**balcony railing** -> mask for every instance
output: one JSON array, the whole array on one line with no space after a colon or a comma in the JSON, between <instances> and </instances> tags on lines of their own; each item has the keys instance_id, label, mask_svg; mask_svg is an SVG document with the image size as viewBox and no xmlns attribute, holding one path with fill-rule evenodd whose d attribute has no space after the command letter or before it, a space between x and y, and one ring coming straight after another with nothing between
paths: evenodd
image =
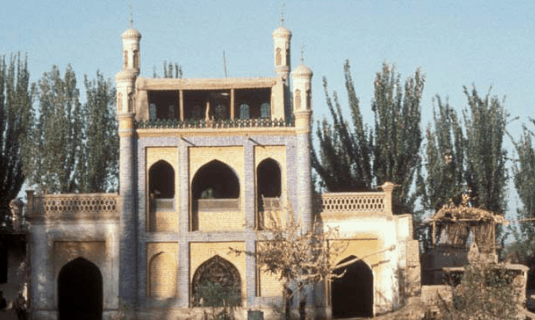
<instances>
[{"instance_id":1,"label":"balcony railing","mask_svg":"<svg viewBox=\"0 0 535 320\"><path fill-rule=\"evenodd\" d=\"M327 213L331 212L366 213L378 213L387 212L387 196L385 192L368 192L364 193L358 192L360 193L326 193L319 195L318 204L321 212Z\"/></svg>"},{"instance_id":2,"label":"balcony railing","mask_svg":"<svg viewBox=\"0 0 535 320\"><path fill-rule=\"evenodd\" d=\"M196 129L211 128L215 129L222 128L250 128L259 127L263 128L274 127L295 127L295 122L293 118L289 119L279 119L260 118L256 119L237 119L233 120L229 119L223 120L186 120L182 121L178 119L158 119L142 121L137 122L137 129L154 128L166 128L189 129Z\"/></svg>"},{"instance_id":3,"label":"balcony railing","mask_svg":"<svg viewBox=\"0 0 535 320\"><path fill-rule=\"evenodd\" d=\"M201 212L212 211L240 211L240 199L239 198L235 199L198 199L193 201L193 210Z\"/></svg>"},{"instance_id":4,"label":"balcony railing","mask_svg":"<svg viewBox=\"0 0 535 320\"><path fill-rule=\"evenodd\" d=\"M163 211L175 211L175 208L174 199L150 199L150 209L152 212Z\"/></svg>"},{"instance_id":5,"label":"balcony railing","mask_svg":"<svg viewBox=\"0 0 535 320\"><path fill-rule=\"evenodd\" d=\"M109 218L114 219L119 218L118 194L113 193L85 194L70 194L34 195L32 191L28 191L28 219L87 219L92 220Z\"/></svg>"}]
</instances>

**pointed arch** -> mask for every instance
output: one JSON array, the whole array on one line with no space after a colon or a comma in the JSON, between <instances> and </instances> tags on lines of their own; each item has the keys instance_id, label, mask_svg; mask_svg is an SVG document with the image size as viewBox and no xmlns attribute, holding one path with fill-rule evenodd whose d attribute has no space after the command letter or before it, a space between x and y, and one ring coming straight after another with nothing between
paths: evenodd
<instances>
[{"instance_id":1,"label":"pointed arch","mask_svg":"<svg viewBox=\"0 0 535 320\"><path fill-rule=\"evenodd\" d=\"M218 160L212 160L198 169L193 178L192 185L192 197L194 200L203 199L237 199L240 195L240 185L239 180L234 170L226 164Z\"/></svg>"},{"instance_id":2,"label":"pointed arch","mask_svg":"<svg viewBox=\"0 0 535 320\"><path fill-rule=\"evenodd\" d=\"M331 284L331 297L332 313L334 318L369 317L373 317L374 291L374 282L372 269L362 260L358 261L337 272L341 273L345 271L344 277L338 279L334 279ZM341 260L338 264L344 263L356 258L353 254Z\"/></svg>"},{"instance_id":3,"label":"pointed arch","mask_svg":"<svg viewBox=\"0 0 535 320\"><path fill-rule=\"evenodd\" d=\"M165 252L160 252L152 257L149 264L149 296L155 298L160 298L162 299L175 297L177 290L177 263L174 256Z\"/></svg>"},{"instance_id":4,"label":"pointed arch","mask_svg":"<svg viewBox=\"0 0 535 320\"><path fill-rule=\"evenodd\" d=\"M281 180L281 170L278 162L271 158L267 158L262 161L258 164L256 172L257 176L257 193L259 198L263 197L270 198L276 198L281 196L281 191L282 187Z\"/></svg>"},{"instance_id":5,"label":"pointed arch","mask_svg":"<svg viewBox=\"0 0 535 320\"><path fill-rule=\"evenodd\" d=\"M215 256L209 259L199 266L195 272L193 277L192 284L193 306L206 306L205 302L207 299L203 295L202 287L212 284L217 286L226 292L225 296L229 297L233 305L237 306L241 306L241 278L238 270L232 263L216 254Z\"/></svg>"},{"instance_id":6,"label":"pointed arch","mask_svg":"<svg viewBox=\"0 0 535 320\"><path fill-rule=\"evenodd\" d=\"M69 319L98 320L102 320L103 304L103 282L102 275L98 267L88 260L78 257L63 266L58 275L58 300L59 320Z\"/></svg>"},{"instance_id":7,"label":"pointed arch","mask_svg":"<svg viewBox=\"0 0 535 320\"><path fill-rule=\"evenodd\" d=\"M157 198L170 199L174 198L175 194L175 173L173 167L169 163L164 160L159 160L150 167L149 172L149 194L151 198Z\"/></svg>"}]
</instances>

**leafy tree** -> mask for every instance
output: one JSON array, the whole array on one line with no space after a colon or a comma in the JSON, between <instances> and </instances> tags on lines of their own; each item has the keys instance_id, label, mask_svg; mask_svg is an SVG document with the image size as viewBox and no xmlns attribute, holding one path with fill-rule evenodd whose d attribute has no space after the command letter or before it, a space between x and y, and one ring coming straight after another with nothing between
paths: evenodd
<instances>
[{"instance_id":1,"label":"leafy tree","mask_svg":"<svg viewBox=\"0 0 535 320\"><path fill-rule=\"evenodd\" d=\"M515 281L515 275L502 264L476 263L465 265L463 274L452 278L450 283L452 291L451 299L444 299L440 306L441 313L437 318L443 320L455 319L456 320L470 319L493 320L518 319L518 306L522 296L526 294L522 291L521 281Z\"/></svg>"},{"instance_id":2,"label":"leafy tree","mask_svg":"<svg viewBox=\"0 0 535 320\"><path fill-rule=\"evenodd\" d=\"M339 268L333 264L337 257L341 255L347 247L347 243L343 241L328 241L334 239L340 239L338 229L330 228L323 231L319 229L320 225L316 223L310 232L303 232L301 225L294 219L294 213L290 210L286 223L282 223L272 215L268 215L269 222L264 228L265 233L261 233L255 252L245 251L230 248L231 251L239 255L243 253L255 257L257 263L265 273L277 275L283 287L282 294L284 306L284 317L289 320L291 315L290 308L291 301L295 293L292 290L292 285L296 284L300 299L299 308L301 320L305 318L306 296L306 287L324 281L328 281L341 276L333 271Z\"/></svg>"},{"instance_id":3,"label":"leafy tree","mask_svg":"<svg viewBox=\"0 0 535 320\"><path fill-rule=\"evenodd\" d=\"M163 78L174 78L181 79L183 76L183 71L181 66L177 63L169 62L169 63L165 60L164 59L163 66ZM156 70L156 66L153 69L153 77L156 78L160 78Z\"/></svg>"},{"instance_id":4,"label":"leafy tree","mask_svg":"<svg viewBox=\"0 0 535 320\"><path fill-rule=\"evenodd\" d=\"M317 132L320 143L319 157L312 149L312 165L329 191L357 191L370 190L373 185L380 185L387 181L397 184L401 187L395 194L395 212L411 212L416 198L415 195L408 196L420 161L418 154L422 140L420 125L421 119L421 97L424 85L424 78L419 69L401 85L400 75L396 71L394 67L384 63L381 71L376 74L374 85L374 98L372 102L372 110L375 116L374 131L370 130L364 125L350 72L349 61L344 65L346 88L352 116L352 128L344 118L336 93L334 95L334 106L327 91L326 80L324 85L333 123L324 120Z\"/></svg>"},{"instance_id":5,"label":"leafy tree","mask_svg":"<svg viewBox=\"0 0 535 320\"><path fill-rule=\"evenodd\" d=\"M466 182L472 197L472 205L478 207L501 214L505 213L506 207L505 193L507 182L507 172L505 165L507 158L507 152L503 147L503 140L506 133L506 127L508 115L503 105L496 96L490 96L490 91L485 97L480 97L474 86L470 92L465 86L464 91L468 101L468 108L463 112L466 131Z\"/></svg>"},{"instance_id":6,"label":"leafy tree","mask_svg":"<svg viewBox=\"0 0 535 320\"><path fill-rule=\"evenodd\" d=\"M415 174L420 163L419 153L422 137L420 125L421 121L421 109L420 105L424 82L424 77L418 68L412 77L406 79L403 90L400 81L400 76L393 67L383 64L383 69L381 73L377 73L374 88L375 93L372 106L375 116L374 147L373 158L373 170L377 186L389 181L401 186L395 194L394 202L396 212L412 212L416 196L409 196Z\"/></svg>"},{"instance_id":7,"label":"leafy tree","mask_svg":"<svg viewBox=\"0 0 535 320\"><path fill-rule=\"evenodd\" d=\"M20 53L16 55L12 54L7 65L5 55L0 57L0 176L0 213L4 213L9 212L9 202L16 197L20 190L25 178L22 168L22 154L27 132L30 125L32 96L29 79L30 76L27 65L27 57L21 57ZM0 223L5 222L9 224L5 219L6 215L0 214Z\"/></svg>"},{"instance_id":8,"label":"leafy tree","mask_svg":"<svg viewBox=\"0 0 535 320\"><path fill-rule=\"evenodd\" d=\"M461 199L460 196L465 190L466 185L464 177L465 171L465 154L464 139L462 130L462 126L455 111L446 100L445 104L438 94L435 99L437 107L434 111L433 120L434 128L429 125L426 131L426 137L427 143L424 156L425 160L425 175L419 169L418 178L418 189L422 204L425 210L436 212L444 205L449 204L451 198L458 205Z\"/></svg>"},{"instance_id":9,"label":"leafy tree","mask_svg":"<svg viewBox=\"0 0 535 320\"><path fill-rule=\"evenodd\" d=\"M329 96L327 80L324 76L323 81L327 103L333 123L332 125L324 118L316 133L319 140L319 157L313 148L312 150L312 165L321 178L323 186L332 192L357 191L366 191L372 188L373 179L371 162L372 150L371 138L367 127L363 121L359 101L356 95L352 78L349 61L346 61L344 67L345 83L348 96L349 107L351 111L353 128L349 124L344 118L337 93L333 92L333 99Z\"/></svg>"},{"instance_id":10,"label":"leafy tree","mask_svg":"<svg viewBox=\"0 0 535 320\"><path fill-rule=\"evenodd\" d=\"M522 134L519 141L513 141L516 152L518 156L518 160L514 162L512 169L513 171L514 184L522 203L522 207L518 209L518 215L519 219L535 219L535 156L534 133L528 127L524 125ZM525 259L522 263L527 263L527 258L535 256L535 233L532 222L519 224L519 230L512 230L516 241L514 249ZM535 119L530 119L530 122L535 126Z\"/></svg>"},{"instance_id":11,"label":"leafy tree","mask_svg":"<svg viewBox=\"0 0 535 320\"><path fill-rule=\"evenodd\" d=\"M117 131L117 125L115 103L115 88L111 80L105 80L102 74L97 70L96 80L89 80L86 75L84 81L87 99L83 111L84 125L83 129L84 133L84 141L80 153L80 157L77 164L78 182L78 192L103 192L117 189L119 146Z\"/></svg>"},{"instance_id":12,"label":"leafy tree","mask_svg":"<svg viewBox=\"0 0 535 320\"><path fill-rule=\"evenodd\" d=\"M76 86L76 80L75 73L70 65L68 65L62 78L58 66L53 66L51 71L44 73L37 85L38 116L31 132L32 137L27 146L28 151L24 156L24 171L31 183L36 185L38 190L46 193L73 192L76 188L76 171L77 159L80 153L82 139L83 117L82 107L79 98L79 91Z\"/></svg>"}]
</instances>

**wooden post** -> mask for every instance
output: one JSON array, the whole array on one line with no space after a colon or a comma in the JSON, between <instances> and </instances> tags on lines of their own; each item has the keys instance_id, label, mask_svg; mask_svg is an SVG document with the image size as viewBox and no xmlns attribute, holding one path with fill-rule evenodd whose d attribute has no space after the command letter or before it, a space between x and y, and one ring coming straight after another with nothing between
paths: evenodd
<instances>
[{"instance_id":1,"label":"wooden post","mask_svg":"<svg viewBox=\"0 0 535 320\"><path fill-rule=\"evenodd\" d=\"M183 94L183 90L179 90L179 106L180 120L183 121L184 121L184 109Z\"/></svg>"},{"instance_id":2,"label":"wooden post","mask_svg":"<svg viewBox=\"0 0 535 320\"><path fill-rule=\"evenodd\" d=\"M235 116L235 110L234 106L235 100L235 89L233 88L231 89L230 104L230 116L231 120L234 120Z\"/></svg>"}]
</instances>

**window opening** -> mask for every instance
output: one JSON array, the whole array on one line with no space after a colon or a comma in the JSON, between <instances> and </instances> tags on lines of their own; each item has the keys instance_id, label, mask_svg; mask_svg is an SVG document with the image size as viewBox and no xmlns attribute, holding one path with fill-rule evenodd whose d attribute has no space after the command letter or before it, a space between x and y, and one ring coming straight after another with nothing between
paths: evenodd
<instances>
[{"instance_id":1,"label":"window opening","mask_svg":"<svg viewBox=\"0 0 535 320\"><path fill-rule=\"evenodd\" d=\"M175 190L175 175L174 170L170 164L163 160L160 160L151 166L149 170L149 192L150 198L155 199L169 199L174 198Z\"/></svg>"},{"instance_id":2,"label":"window opening","mask_svg":"<svg viewBox=\"0 0 535 320\"><path fill-rule=\"evenodd\" d=\"M270 104L268 103L263 103L261 106L261 118L271 118L271 113Z\"/></svg>"},{"instance_id":3,"label":"window opening","mask_svg":"<svg viewBox=\"0 0 535 320\"><path fill-rule=\"evenodd\" d=\"M240 105L240 119L244 119L242 120L249 119L250 117L250 110L249 105L248 105L244 103Z\"/></svg>"}]
</instances>

